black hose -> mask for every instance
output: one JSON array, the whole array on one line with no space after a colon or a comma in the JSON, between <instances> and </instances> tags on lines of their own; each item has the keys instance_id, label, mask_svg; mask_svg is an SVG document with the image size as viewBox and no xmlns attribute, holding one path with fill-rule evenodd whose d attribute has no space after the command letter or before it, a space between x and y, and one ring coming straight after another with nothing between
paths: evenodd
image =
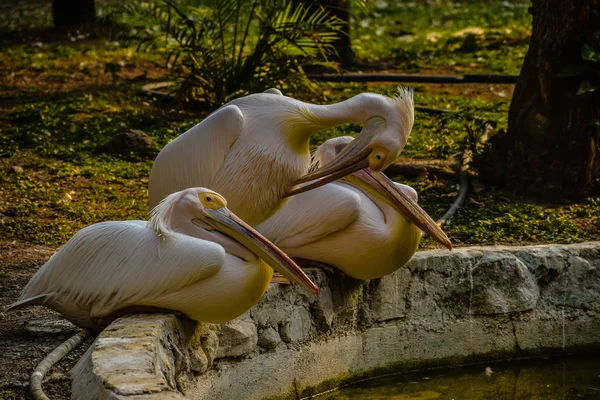
<instances>
[{"instance_id":1,"label":"black hose","mask_svg":"<svg viewBox=\"0 0 600 400\"><path fill-rule=\"evenodd\" d=\"M467 173L468 165L467 161L470 157L470 152L464 151L461 158L460 168L459 175L459 191L457 196L455 200L451 206L443 216L435 222L440 226L440 227L447 223L454 215L457 211L463 204L466 199L468 191L468 175ZM427 233L423 232L422 238L428 237Z\"/></svg>"},{"instance_id":2,"label":"black hose","mask_svg":"<svg viewBox=\"0 0 600 400\"><path fill-rule=\"evenodd\" d=\"M416 83L446 83L451 84L472 83L516 84L519 77L518 75L494 74L466 74L462 76L442 75L401 74L372 74L350 73L344 74L309 74L308 77L312 80L334 82L393 82Z\"/></svg>"}]
</instances>

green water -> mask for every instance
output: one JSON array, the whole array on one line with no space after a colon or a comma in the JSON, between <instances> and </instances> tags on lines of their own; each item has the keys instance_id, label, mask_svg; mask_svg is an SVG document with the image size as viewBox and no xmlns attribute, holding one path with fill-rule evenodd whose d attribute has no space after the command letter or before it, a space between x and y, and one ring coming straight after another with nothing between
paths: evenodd
<instances>
[{"instance_id":1,"label":"green water","mask_svg":"<svg viewBox=\"0 0 600 400\"><path fill-rule=\"evenodd\" d=\"M389 376L367 381L320 396L318 400L325 399L336 400L351 399L427 400L431 399L448 400L492 399L497 400L539 400L600 399L600 355L588 355L557 359L544 359L497 363L449 369L441 369Z\"/></svg>"}]
</instances>

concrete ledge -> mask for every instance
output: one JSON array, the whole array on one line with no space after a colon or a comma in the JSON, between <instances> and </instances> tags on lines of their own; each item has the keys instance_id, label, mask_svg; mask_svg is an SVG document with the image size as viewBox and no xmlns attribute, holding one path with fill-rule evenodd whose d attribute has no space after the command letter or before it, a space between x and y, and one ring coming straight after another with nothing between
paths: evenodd
<instances>
[{"instance_id":1,"label":"concrete ledge","mask_svg":"<svg viewBox=\"0 0 600 400\"><path fill-rule=\"evenodd\" d=\"M179 321L174 315L157 314L153 315L134 315L117 320L103 331L73 369L73 382L72 399L126 399L180 400L186 398L177 390L176 372L183 369L181 363L185 358L189 325Z\"/></svg>"},{"instance_id":2,"label":"concrete ledge","mask_svg":"<svg viewBox=\"0 0 600 400\"><path fill-rule=\"evenodd\" d=\"M600 349L600 242L578 244L519 247L478 247L418 252L404 269L384 278L368 282L331 278L318 269L310 273L321 289L318 299L296 287L272 285L260 303L242 317L221 326L209 325L195 326L186 320L169 315L132 316L119 319L103 332L75 368L73 398L228 399L298 398L374 374L438 365L453 365L465 362Z\"/></svg>"}]
</instances>

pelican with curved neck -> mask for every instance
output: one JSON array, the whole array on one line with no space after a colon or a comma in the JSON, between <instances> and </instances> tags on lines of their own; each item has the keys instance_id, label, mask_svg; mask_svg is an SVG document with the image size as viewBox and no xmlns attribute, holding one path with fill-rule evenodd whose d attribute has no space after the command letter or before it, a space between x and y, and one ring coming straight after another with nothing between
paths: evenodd
<instances>
[{"instance_id":1,"label":"pelican with curved neck","mask_svg":"<svg viewBox=\"0 0 600 400\"><path fill-rule=\"evenodd\" d=\"M271 218L256 228L292 257L316 261L332 265L351 277L365 280L379 278L396 270L404 265L416 251L422 235L421 229L427 231L442 244L451 249L452 245L446 235L426 212L417 205L417 193L411 187L392 182L382 173L365 169L344 177L340 180L296 196ZM326 166L348 145L352 143L353 138L346 136L328 140L316 150L314 162Z\"/></svg>"},{"instance_id":2,"label":"pelican with curved neck","mask_svg":"<svg viewBox=\"0 0 600 400\"><path fill-rule=\"evenodd\" d=\"M310 182L308 188L317 187L363 168L380 171L397 159L408 139L414 120L413 91L401 88L395 97L366 93L333 105L313 105L284 96L274 91L246 96L232 101L216 111L200 123L172 141L160 152L152 168L149 181L149 201L151 208L169 194L190 187L202 186L213 188L227 198L230 209L251 225L256 225L271 216L288 201L284 197L295 194L299 184ZM309 173L310 161L309 141L312 134L327 128L349 122L357 122L365 124L358 137L325 167Z\"/></svg>"}]
</instances>

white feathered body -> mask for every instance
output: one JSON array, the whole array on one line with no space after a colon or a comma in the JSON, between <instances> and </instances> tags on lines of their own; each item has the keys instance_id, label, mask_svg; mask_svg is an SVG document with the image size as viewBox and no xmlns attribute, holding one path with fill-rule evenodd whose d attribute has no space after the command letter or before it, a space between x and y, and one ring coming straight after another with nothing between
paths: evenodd
<instances>
[{"instance_id":1,"label":"white feathered body","mask_svg":"<svg viewBox=\"0 0 600 400\"><path fill-rule=\"evenodd\" d=\"M167 144L159 154L152 168L149 181L149 203L151 208L169 194L189 187L202 186L211 188L228 199L228 208L250 225L254 225L266 219L286 202L282 198L284 193L292 187L293 182L308 171L310 164L309 140L311 131L299 111L303 103L280 95L272 94L255 94L235 100L218 110L203 121Z\"/></svg>"},{"instance_id":2,"label":"white feathered body","mask_svg":"<svg viewBox=\"0 0 600 400\"><path fill-rule=\"evenodd\" d=\"M375 279L391 273L403 266L416 251L421 237L421 231L387 203L369 196L349 183L335 182L296 196L271 218L255 228L263 234L291 257L302 258L321 262L334 266L353 278L364 280Z\"/></svg>"},{"instance_id":3,"label":"white feathered body","mask_svg":"<svg viewBox=\"0 0 600 400\"><path fill-rule=\"evenodd\" d=\"M213 323L221 323L241 315L259 300L266 290L274 271L257 257L252 263L228 254L219 244L174 232L167 236L158 236L146 221L121 221L99 223L82 229L43 265L27 285L13 308L31 305L44 305L61 313L75 324L84 327L96 327L95 321L126 307L143 306L180 311L195 320Z\"/></svg>"},{"instance_id":4,"label":"white feathered body","mask_svg":"<svg viewBox=\"0 0 600 400\"><path fill-rule=\"evenodd\" d=\"M385 131L381 134L382 146L387 146L391 150L389 163L395 159L406 143L414 121L414 107L412 91L408 89L399 90L399 95L393 98L365 92L342 102L328 105L314 105L283 96L278 90L270 89L264 93L254 94L233 100L210 115L204 120L166 145L158 155L151 170L148 188L150 209L169 194L190 187L209 187L224 196L228 201L228 207L237 215L253 227L271 216L288 201L282 196L291 189L296 181L309 171L310 163L309 139L313 133L338 125L351 122L364 123L372 117L378 117L384 121ZM373 146L380 139L374 138Z\"/></svg>"}]
</instances>

